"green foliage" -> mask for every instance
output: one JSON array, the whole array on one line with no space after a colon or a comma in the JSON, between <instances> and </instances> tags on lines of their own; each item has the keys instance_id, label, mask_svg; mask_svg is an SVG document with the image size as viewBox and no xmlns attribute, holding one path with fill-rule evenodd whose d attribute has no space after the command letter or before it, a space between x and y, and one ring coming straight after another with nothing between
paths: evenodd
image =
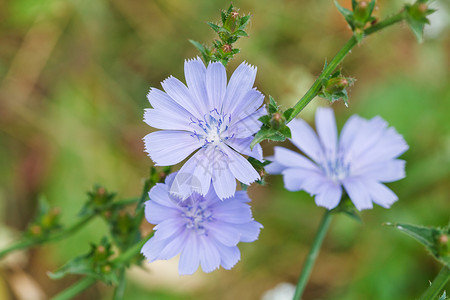
<instances>
[{"instance_id":1,"label":"green foliage","mask_svg":"<svg viewBox=\"0 0 450 300\"><path fill-rule=\"evenodd\" d=\"M291 138L291 132L289 128L286 123L286 121L292 113L293 109L289 109L283 112L275 101L272 96L269 96L269 101L268 110L269 114L261 117L258 119L263 123L261 129L256 134L250 146L252 148L257 144L265 140L280 141L284 141L288 138Z\"/></svg>"},{"instance_id":2,"label":"green foliage","mask_svg":"<svg viewBox=\"0 0 450 300\"><path fill-rule=\"evenodd\" d=\"M71 260L54 272L48 272L48 276L53 279L59 279L71 274L83 275L95 278L104 282L107 284L118 284L118 275L112 264L111 258L113 254L112 245L106 238L103 238L99 245L91 244L91 248L89 252L79 256Z\"/></svg>"},{"instance_id":3,"label":"green foliage","mask_svg":"<svg viewBox=\"0 0 450 300\"><path fill-rule=\"evenodd\" d=\"M342 213L357 221L357 222L361 224L363 223L361 218L356 208L353 203L350 199L346 193L342 198L338 206L331 211L334 213Z\"/></svg>"},{"instance_id":4,"label":"green foliage","mask_svg":"<svg viewBox=\"0 0 450 300\"><path fill-rule=\"evenodd\" d=\"M239 10L231 4L227 10L221 10L221 23L220 25L210 22L206 23L215 31L219 38L214 40L212 47L205 46L198 42L193 40L189 40L197 49L201 54L205 62L213 61L216 62L220 62L225 66L240 50L232 46L241 37L249 37L245 30L250 20L250 15L240 15L238 12Z\"/></svg>"},{"instance_id":5,"label":"green foliage","mask_svg":"<svg viewBox=\"0 0 450 300\"><path fill-rule=\"evenodd\" d=\"M405 224L395 224L387 223L386 225L395 227L397 229L413 238L426 247L426 248L431 254L436 259L447 267L450 267L450 225L444 228L427 227Z\"/></svg>"},{"instance_id":6,"label":"green foliage","mask_svg":"<svg viewBox=\"0 0 450 300\"><path fill-rule=\"evenodd\" d=\"M430 1L426 0L419 0L412 5L409 4L405 5L406 19L407 23L417 39L419 43L423 42L423 32L425 24L429 24L430 23L427 17L429 15L436 11L436 10L428 8L427 3Z\"/></svg>"},{"instance_id":7,"label":"green foliage","mask_svg":"<svg viewBox=\"0 0 450 300\"><path fill-rule=\"evenodd\" d=\"M339 70L332 74L329 78L323 78L321 84L322 82L322 88L318 95L318 96L322 97L326 99L331 103L332 103L342 98L346 106L348 106L348 93L347 88L353 85L355 79L349 77L345 77L341 75L341 71Z\"/></svg>"},{"instance_id":8,"label":"green foliage","mask_svg":"<svg viewBox=\"0 0 450 300\"><path fill-rule=\"evenodd\" d=\"M267 174L264 168L266 166L272 162L268 160L266 160L260 161L251 157L249 157L248 160L259 174L261 178L261 179L255 182L261 185L265 185L265 177Z\"/></svg>"},{"instance_id":9,"label":"green foliage","mask_svg":"<svg viewBox=\"0 0 450 300\"><path fill-rule=\"evenodd\" d=\"M47 201L44 197L40 197L39 200L38 212L34 219L29 225L26 231L24 238L27 239L37 241L45 240L47 238L52 234L59 231L63 227L60 223L60 212L59 208L52 208L48 205Z\"/></svg>"},{"instance_id":10,"label":"green foliage","mask_svg":"<svg viewBox=\"0 0 450 300\"><path fill-rule=\"evenodd\" d=\"M364 1L360 1L352 0L352 10L343 7L335 0L334 2L337 8L351 28L356 38L359 43L364 37L364 29L368 23L372 23L376 21L376 18L371 15L375 7L375 0L371 0L370 2Z\"/></svg>"}]
</instances>

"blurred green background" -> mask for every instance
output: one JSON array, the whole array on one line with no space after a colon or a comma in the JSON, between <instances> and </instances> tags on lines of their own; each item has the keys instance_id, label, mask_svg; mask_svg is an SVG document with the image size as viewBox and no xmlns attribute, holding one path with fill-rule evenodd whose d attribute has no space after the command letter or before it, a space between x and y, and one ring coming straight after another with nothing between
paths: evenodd
<instances>
[{"instance_id":1,"label":"blurred green background","mask_svg":"<svg viewBox=\"0 0 450 300\"><path fill-rule=\"evenodd\" d=\"M142 122L143 109L149 107L146 95L150 86L160 88L160 82L170 75L183 79L183 60L198 55L188 39L209 43L215 35L205 22L219 20L219 9L228 7L230 1L140 0L72 0L2 0L0 5L0 244L3 248L25 228L35 212L38 197L44 195L52 205L61 207L63 224L72 223L94 183L100 183L125 198L138 195L152 162L143 151L142 138L152 129ZM449 33L450 7L448 0L434 2L440 10L431 17L432 26L427 28L425 42L419 46L405 24L396 25L370 37L352 51L343 64L343 73L358 80L350 93L350 106L346 109L342 102L333 104L340 129L348 117L355 113L367 118L380 115L403 135L411 148L402 157L407 160L407 178L389 185L401 199L390 209L376 208L362 212L363 225L343 215L334 219L303 299L352 300L414 299L419 296L441 268L421 245L393 229L382 226L385 221L440 226L448 224L450 212L450 37ZM129 272L126 299L260 299L265 292L284 282L295 284L305 256L323 212L305 192L289 193L283 189L281 177L270 177L265 187L254 185L249 188L255 219L265 225L257 242L240 245L242 259L232 271L219 270L207 275L198 272L192 277L179 277L176 272L176 261L160 262L149 265L150 271L135 268ZM229 74L243 59L258 67L256 85L266 96L271 95L285 107L292 106L306 91L321 70L326 58L330 59L352 34L330 0L300 1L235 0L234 4L244 13L251 13L250 37L237 42L241 52L228 66ZM98 242L107 231L106 225L99 220L67 240L11 256L0 262L0 299L46 299L76 281L79 277L71 276L55 282L45 275L71 258L89 251L89 242ZM79 299L109 299L113 289L101 283L79 295ZM404 1L378 1L377 16L383 17L400 9ZM328 105L323 99L315 99L300 116L311 122L317 105ZM274 143L263 143L265 155L271 155ZM349 7L351 1L340 1L342 5Z\"/></svg>"}]
</instances>

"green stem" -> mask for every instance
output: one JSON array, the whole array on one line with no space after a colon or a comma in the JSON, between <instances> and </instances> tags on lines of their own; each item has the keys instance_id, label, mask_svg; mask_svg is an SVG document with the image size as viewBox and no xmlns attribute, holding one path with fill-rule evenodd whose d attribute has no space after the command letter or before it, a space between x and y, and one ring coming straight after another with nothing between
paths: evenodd
<instances>
[{"instance_id":1,"label":"green stem","mask_svg":"<svg viewBox=\"0 0 450 300\"><path fill-rule=\"evenodd\" d=\"M342 48L334 57L324 68L322 72L317 79L303 97L297 102L293 108L293 112L289 118L286 122L288 123L293 119L308 105L311 100L317 96L320 91L322 87L322 80L328 78L334 71L341 62L354 46L358 43L356 38L353 35ZM399 22L405 19L405 14L403 10L402 11L364 30L364 35L367 36L376 32L384 28Z\"/></svg>"},{"instance_id":2,"label":"green stem","mask_svg":"<svg viewBox=\"0 0 450 300\"><path fill-rule=\"evenodd\" d=\"M85 277L74 284L68 288L52 298L51 300L66 300L71 299L81 292L88 288L90 286L94 284L97 280L91 277Z\"/></svg>"},{"instance_id":3,"label":"green stem","mask_svg":"<svg viewBox=\"0 0 450 300\"><path fill-rule=\"evenodd\" d=\"M137 243L133 246L112 260L112 264L115 265L121 265L126 264L138 254L145 243L153 236L153 231L152 233L147 236L147 237L143 238Z\"/></svg>"},{"instance_id":4,"label":"green stem","mask_svg":"<svg viewBox=\"0 0 450 300\"><path fill-rule=\"evenodd\" d=\"M126 285L126 282L125 269L123 266L119 271L119 282L114 291L113 300L119 300L123 299Z\"/></svg>"},{"instance_id":5,"label":"green stem","mask_svg":"<svg viewBox=\"0 0 450 300\"><path fill-rule=\"evenodd\" d=\"M318 255L323 241L330 224L331 220L332 214L329 210L326 210L323 217L310 250L306 258L303 268L295 290L294 300L299 300L302 295L308 280L313 267L315 261Z\"/></svg>"},{"instance_id":6,"label":"green stem","mask_svg":"<svg viewBox=\"0 0 450 300\"><path fill-rule=\"evenodd\" d=\"M443 266L443 267L432 283L428 288L423 294L420 299L421 300L436 300L442 290L450 279L450 268L446 266Z\"/></svg>"},{"instance_id":7,"label":"green stem","mask_svg":"<svg viewBox=\"0 0 450 300\"><path fill-rule=\"evenodd\" d=\"M76 232L87 224L95 215L89 215L80 220L71 226L48 237L44 239L25 239L20 241L1 251L0 252L0 258L8 254L13 251L30 248L36 245L39 245L58 240L65 238Z\"/></svg>"}]
</instances>

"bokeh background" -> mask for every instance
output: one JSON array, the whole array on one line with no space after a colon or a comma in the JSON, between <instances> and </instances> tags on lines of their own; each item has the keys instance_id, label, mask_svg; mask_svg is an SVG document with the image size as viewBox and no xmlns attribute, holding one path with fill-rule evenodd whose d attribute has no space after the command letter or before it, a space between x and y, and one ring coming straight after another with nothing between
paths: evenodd
<instances>
[{"instance_id":1,"label":"bokeh background","mask_svg":"<svg viewBox=\"0 0 450 300\"><path fill-rule=\"evenodd\" d=\"M219 9L228 7L230 1L142 0L72 0L1 0L0 5L0 244L3 248L19 236L35 213L38 198L44 195L52 205L61 207L63 224L73 223L93 184L100 183L124 198L138 196L152 162L143 151L142 137L152 130L142 121L143 109L149 107L146 95L150 86L160 87L160 82L171 74L183 80L183 60L199 55L187 39L210 43L215 34L204 22L219 20ZM450 38L449 34L450 4L444 0L433 3L441 10L432 16L424 44L418 44L405 24L393 26L368 38L345 59L342 72L357 79L350 93L350 105L347 109L342 102L333 104L340 129L349 115L358 114L366 118L381 115L404 136L411 148L402 157L407 160L407 178L389 185L401 199L390 209L376 208L361 213L363 225L343 215L334 219L303 299L351 300L412 299L419 296L441 268L418 243L381 223L396 222L441 226L448 224L450 212ZM148 270L133 268L129 274L125 299L261 299L266 292L284 283L295 284L305 256L323 212L305 192L289 193L283 189L281 177L270 177L266 186L253 185L249 188L255 219L265 225L257 242L240 245L242 259L232 271L219 270L206 275L201 272L189 277L178 277L176 260L147 265ZM330 0L300 1L235 0L234 5L253 16L249 28L250 38L241 39L237 45L242 51L228 67L230 73L243 59L258 67L256 85L266 96L271 95L285 107L291 106L300 98L320 72L326 59L330 59L352 34ZM79 277L72 276L56 281L49 279L45 272L55 269L71 258L89 251L89 242L98 242L107 232L107 226L99 219L71 238L46 246L15 254L0 262L0 299L46 299L75 282ZM78 299L110 299L112 288L100 283L81 294ZM404 1L379 1L376 15L383 17L400 9ZM317 97L300 116L312 123L316 106L329 104ZM271 155L274 143L263 143L265 154ZM350 1L339 1L345 6L350 7Z\"/></svg>"}]
</instances>

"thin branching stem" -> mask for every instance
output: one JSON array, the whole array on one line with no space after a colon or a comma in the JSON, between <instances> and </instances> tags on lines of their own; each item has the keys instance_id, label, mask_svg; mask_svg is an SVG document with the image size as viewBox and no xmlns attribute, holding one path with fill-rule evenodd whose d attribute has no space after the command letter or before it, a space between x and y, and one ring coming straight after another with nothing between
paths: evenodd
<instances>
[{"instance_id":1,"label":"thin branching stem","mask_svg":"<svg viewBox=\"0 0 450 300\"><path fill-rule=\"evenodd\" d=\"M294 109L287 122L289 122L297 116L309 103L313 99L317 96L320 91L322 87L322 80L327 78L334 72L337 67L350 51L354 46L358 44L356 37L352 36L347 42L328 64L324 68L322 72L316 80L311 87L301 99L297 102L293 108ZM382 29L399 22L405 19L405 14L403 10L398 13L364 30L364 35L367 36L372 34Z\"/></svg>"}]
</instances>

